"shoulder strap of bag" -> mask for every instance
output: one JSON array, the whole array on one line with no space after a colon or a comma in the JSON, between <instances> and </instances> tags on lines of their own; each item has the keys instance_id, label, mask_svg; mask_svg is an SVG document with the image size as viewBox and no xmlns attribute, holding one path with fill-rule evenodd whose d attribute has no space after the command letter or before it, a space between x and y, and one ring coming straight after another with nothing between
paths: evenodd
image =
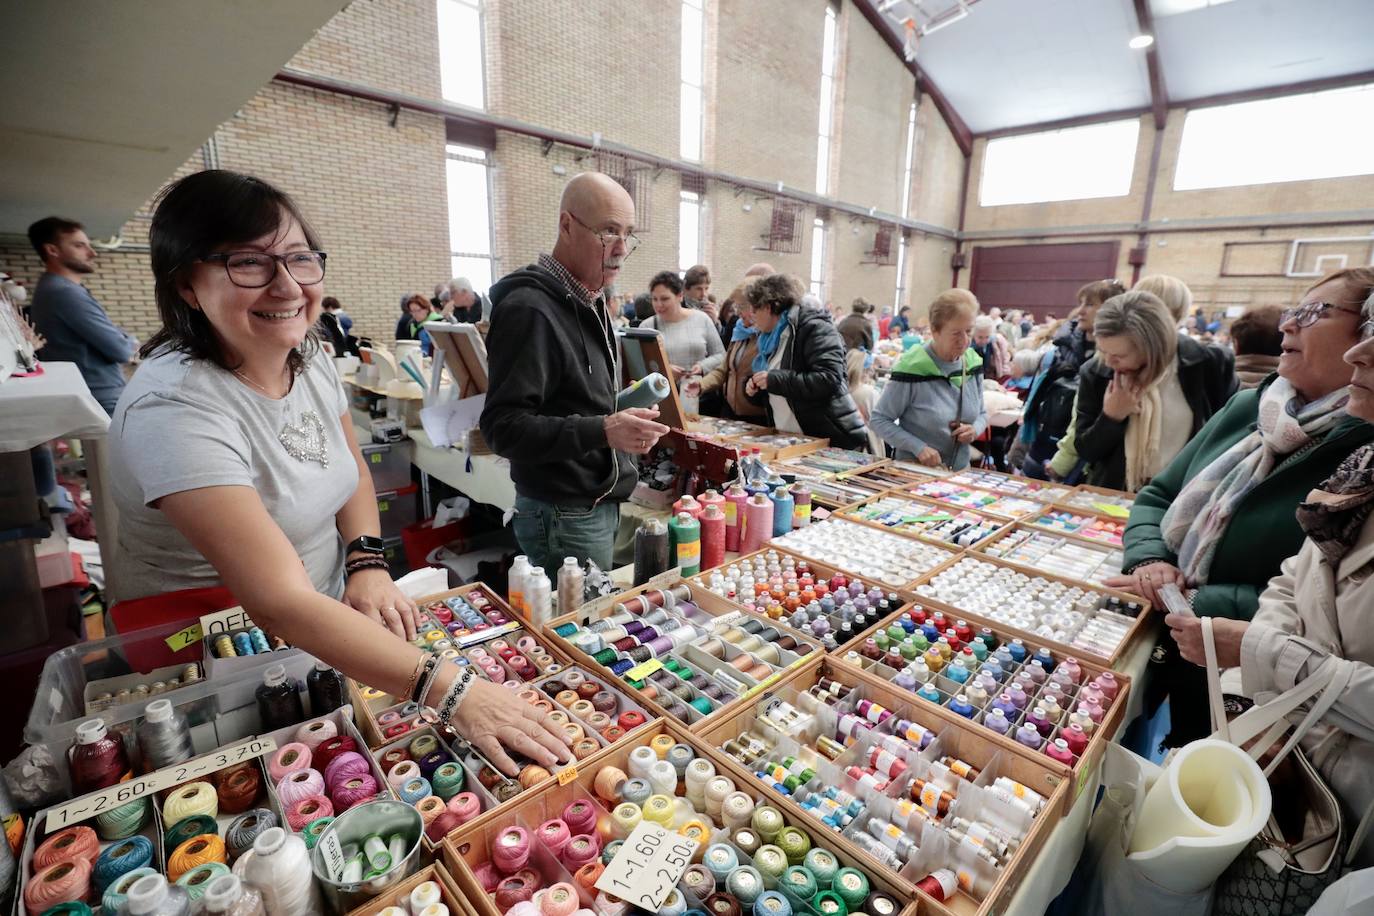
<instances>
[{"instance_id":1,"label":"shoulder strap of bag","mask_svg":"<svg viewBox=\"0 0 1374 916\"><path fill-rule=\"evenodd\" d=\"M1353 666L1341 659L1334 659L1334 663L1321 665L1316 673L1263 705L1257 705L1231 722L1219 725L1217 719L1226 720L1221 705L1220 676L1216 661L1214 638L1211 619L1203 617L1202 632L1207 665L1209 702L1217 737L1241 747L1257 738L1247 752L1257 761L1291 727L1287 717L1298 710L1310 700L1313 704L1304 718L1293 730L1288 740L1265 768L1267 777L1316 723L1320 721L1346 688L1353 673Z\"/></svg>"}]
</instances>

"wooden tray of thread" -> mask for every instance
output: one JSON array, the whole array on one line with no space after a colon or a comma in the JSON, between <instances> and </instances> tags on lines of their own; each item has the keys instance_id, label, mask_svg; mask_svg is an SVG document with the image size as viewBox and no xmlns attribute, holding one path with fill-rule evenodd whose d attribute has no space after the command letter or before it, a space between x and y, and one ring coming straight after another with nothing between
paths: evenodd
<instances>
[{"instance_id":1,"label":"wooden tray of thread","mask_svg":"<svg viewBox=\"0 0 1374 916\"><path fill-rule=\"evenodd\" d=\"M693 908L720 914L762 913L831 914L845 912L898 916L917 916L909 886L869 866L836 836L771 803L755 782L732 773L719 753L669 719L653 723L633 746L619 745L584 763L575 780L519 802L512 810L470 825L444 841L443 860L481 916L497 916L538 890L577 898L575 905L601 912L618 912L626 905L600 894L593 886L634 825L646 819L699 841L692 861L661 907L665 913Z\"/></svg>"},{"instance_id":2,"label":"wooden tray of thread","mask_svg":"<svg viewBox=\"0 0 1374 916\"><path fill-rule=\"evenodd\" d=\"M846 508L839 513L843 518L884 529L894 533L958 549L970 548L992 537L1008 525L1006 519L969 509L960 509L931 500L897 494L878 495L859 505Z\"/></svg>"},{"instance_id":3,"label":"wooden tray of thread","mask_svg":"<svg viewBox=\"0 0 1374 916\"><path fill-rule=\"evenodd\" d=\"M693 727L749 692L780 677L820 647L789 627L743 610L701 588L680 582L665 588L645 586L550 621L545 633L578 663L609 678L619 679L649 711Z\"/></svg>"},{"instance_id":4,"label":"wooden tray of thread","mask_svg":"<svg viewBox=\"0 0 1374 916\"><path fill-rule=\"evenodd\" d=\"M958 555L958 550L936 545L847 519L831 517L772 539L769 545L829 566L855 578L874 583L887 590L908 590L945 567Z\"/></svg>"},{"instance_id":5,"label":"wooden tray of thread","mask_svg":"<svg viewBox=\"0 0 1374 916\"><path fill-rule=\"evenodd\" d=\"M911 885L925 912L990 914L1011 896L1065 808L1068 769L1042 755L994 741L946 709L923 704L826 656L803 667L798 673L712 724L700 737L725 753L728 767L742 779L751 779L784 810L798 812L812 828L830 831L874 869ZM957 892L927 879L944 868L959 876Z\"/></svg>"},{"instance_id":6,"label":"wooden tray of thread","mask_svg":"<svg viewBox=\"0 0 1374 916\"><path fill-rule=\"evenodd\" d=\"M786 624L805 635L817 639L827 652L841 651L849 647L858 635L913 600L911 593L899 590L887 591L869 586L826 565L812 562L776 547L767 547L753 554L740 557L721 567L693 577L689 582L741 607ZM856 591L856 583L865 587Z\"/></svg>"}]
</instances>

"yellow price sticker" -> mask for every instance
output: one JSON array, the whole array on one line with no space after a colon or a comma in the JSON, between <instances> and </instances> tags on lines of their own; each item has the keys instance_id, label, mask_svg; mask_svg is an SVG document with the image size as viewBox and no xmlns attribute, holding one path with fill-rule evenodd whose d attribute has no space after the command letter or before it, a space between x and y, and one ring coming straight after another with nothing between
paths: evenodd
<instances>
[{"instance_id":1,"label":"yellow price sticker","mask_svg":"<svg viewBox=\"0 0 1374 916\"><path fill-rule=\"evenodd\" d=\"M560 786L565 786L573 782L578 776L578 771L576 765L570 765L557 774L557 781Z\"/></svg>"},{"instance_id":2,"label":"yellow price sticker","mask_svg":"<svg viewBox=\"0 0 1374 916\"><path fill-rule=\"evenodd\" d=\"M1130 512L1128 508L1112 504L1095 502L1092 506L1105 514L1114 518L1129 518Z\"/></svg>"},{"instance_id":3,"label":"yellow price sticker","mask_svg":"<svg viewBox=\"0 0 1374 916\"><path fill-rule=\"evenodd\" d=\"M389 510L389 501L385 500L378 500L378 512L385 512Z\"/></svg>"},{"instance_id":4,"label":"yellow price sticker","mask_svg":"<svg viewBox=\"0 0 1374 916\"><path fill-rule=\"evenodd\" d=\"M374 453L370 455L370 459L371 463L376 464L380 464L384 456L380 453Z\"/></svg>"},{"instance_id":5,"label":"yellow price sticker","mask_svg":"<svg viewBox=\"0 0 1374 916\"><path fill-rule=\"evenodd\" d=\"M664 667L662 661L658 659L652 659L626 672L625 677L631 680L642 680Z\"/></svg>"},{"instance_id":6,"label":"yellow price sticker","mask_svg":"<svg viewBox=\"0 0 1374 916\"><path fill-rule=\"evenodd\" d=\"M202 627L198 622L166 638L165 642L174 653L195 645L199 642L203 635Z\"/></svg>"}]
</instances>

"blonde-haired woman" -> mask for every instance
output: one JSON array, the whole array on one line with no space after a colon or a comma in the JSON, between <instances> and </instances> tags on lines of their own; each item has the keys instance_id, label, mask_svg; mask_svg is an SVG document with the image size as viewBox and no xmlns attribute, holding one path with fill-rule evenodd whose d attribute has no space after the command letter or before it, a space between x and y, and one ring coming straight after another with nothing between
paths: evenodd
<instances>
[{"instance_id":1,"label":"blonde-haired woman","mask_svg":"<svg viewBox=\"0 0 1374 916\"><path fill-rule=\"evenodd\" d=\"M1171 312L1157 296L1143 291L1131 291L1108 299L1097 312L1094 324L1097 355L1080 369L1075 434L1076 451L1090 464L1089 481L1093 485L1135 492L1161 472L1237 388L1231 361L1223 350L1200 344L1178 334Z\"/></svg>"},{"instance_id":2,"label":"blonde-haired woman","mask_svg":"<svg viewBox=\"0 0 1374 916\"><path fill-rule=\"evenodd\" d=\"M938 295L928 310L932 331L930 342L908 348L892 367L892 374L873 411L871 426L895 450L897 459L914 460L926 466L946 466L959 471L969 465L970 443L988 427L982 392L983 360L970 346L979 303L968 290L952 289Z\"/></svg>"},{"instance_id":3,"label":"blonde-haired woman","mask_svg":"<svg viewBox=\"0 0 1374 916\"><path fill-rule=\"evenodd\" d=\"M1190 288L1180 278L1162 274L1155 274L1143 278L1134 285L1133 290L1147 292L1161 300L1168 310L1173 319L1176 328L1180 326L1192 307L1193 298Z\"/></svg>"}]
</instances>

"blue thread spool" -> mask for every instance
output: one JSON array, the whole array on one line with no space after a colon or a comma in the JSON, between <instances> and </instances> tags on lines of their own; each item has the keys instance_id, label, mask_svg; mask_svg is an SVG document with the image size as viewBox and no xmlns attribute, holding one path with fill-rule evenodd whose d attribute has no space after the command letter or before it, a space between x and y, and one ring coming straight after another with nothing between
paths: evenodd
<instances>
[{"instance_id":1,"label":"blue thread spool","mask_svg":"<svg viewBox=\"0 0 1374 916\"><path fill-rule=\"evenodd\" d=\"M271 651L270 645L264 632L260 627L253 627L249 632L250 637L254 651L259 654Z\"/></svg>"},{"instance_id":2,"label":"blue thread spool","mask_svg":"<svg viewBox=\"0 0 1374 916\"><path fill-rule=\"evenodd\" d=\"M240 632L234 634L232 638L235 649L239 656L250 656L256 654L250 635L246 632Z\"/></svg>"},{"instance_id":3,"label":"blue thread spool","mask_svg":"<svg viewBox=\"0 0 1374 916\"><path fill-rule=\"evenodd\" d=\"M770 498L773 502L773 536L780 536L788 533L792 528L794 505L794 500L790 491L785 487L779 487L770 493Z\"/></svg>"},{"instance_id":4,"label":"blue thread spool","mask_svg":"<svg viewBox=\"0 0 1374 916\"><path fill-rule=\"evenodd\" d=\"M92 878L100 894L121 876L135 869L149 867L153 857L153 844L149 839L141 835L136 835L109 846L100 854L95 863Z\"/></svg>"}]
</instances>

